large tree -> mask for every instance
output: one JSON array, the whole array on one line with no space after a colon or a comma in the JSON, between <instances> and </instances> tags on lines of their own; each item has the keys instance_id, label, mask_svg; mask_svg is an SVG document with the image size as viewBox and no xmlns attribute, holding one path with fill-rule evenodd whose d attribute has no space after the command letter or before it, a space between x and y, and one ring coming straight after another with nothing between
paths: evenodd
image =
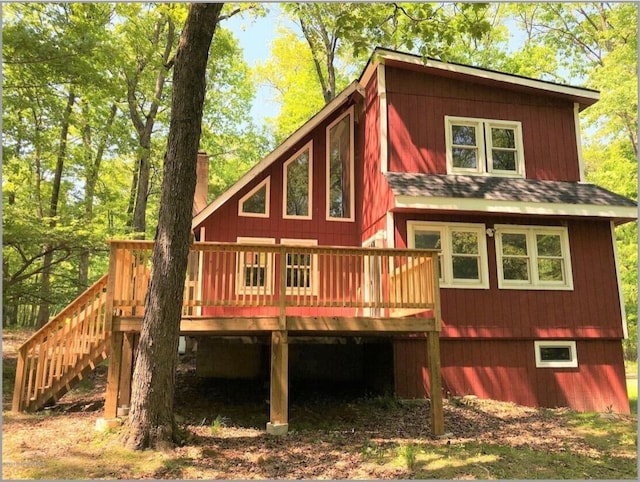
<instances>
[{"instance_id":1,"label":"large tree","mask_svg":"<svg viewBox=\"0 0 640 482\"><path fill-rule=\"evenodd\" d=\"M131 408L125 440L127 446L135 450L174 442L173 401L181 309L191 230L192 203L195 190L197 153L199 145L206 81L206 67L212 38L218 22L222 4L208 4L194 3L190 6L175 58L173 77L173 92L167 148L164 161L163 178L156 241L152 259L152 271L133 378Z\"/></svg>"}]
</instances>

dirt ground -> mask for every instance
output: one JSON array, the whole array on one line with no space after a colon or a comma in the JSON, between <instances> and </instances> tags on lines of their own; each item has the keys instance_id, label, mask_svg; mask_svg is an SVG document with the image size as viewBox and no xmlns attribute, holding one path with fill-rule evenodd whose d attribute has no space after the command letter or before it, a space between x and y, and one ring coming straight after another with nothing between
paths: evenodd
<instances>
[{"instance_id":1,"label":"dirt ground","mask_svg":"<svg viewBox=\"0 0 640 482\"><path fill-rule=\"evenodd\" d=\"M319 385L291 387L290 432L285 438L265 435L265 425L268 420L268 388L265 384L213 381L195 377L192 359L184 358L178 374L175 406L183 440L179 446L162 455L150 452L130 453L120 448L120 432L101 434L95 431L96 420L103 414L106 366L101 366L53 408L31 415L9 413L11 394L6 380L3 385L3 478L268 479L375 479L420 478L494 479L499 478L636 478L637 444L632 435L637 418L611 414L593 415L583 421L566 409L534 409L506 403L468 398L446 401L445 406L445 423L448 436L440 439L431 438L428 403L400 403L390 397L370 396L337 389L329 397ZM3 373L10 374L15 362L15 350L24 338L21 334L9 333L3 336ZM608 435L600 428L603 421L616 427ZM535 453L535 461L521 462L519 457ZM522 462L539 465L522 472ZM580 462L574 471L573 460Z\"/></svg>"}]
</instances>

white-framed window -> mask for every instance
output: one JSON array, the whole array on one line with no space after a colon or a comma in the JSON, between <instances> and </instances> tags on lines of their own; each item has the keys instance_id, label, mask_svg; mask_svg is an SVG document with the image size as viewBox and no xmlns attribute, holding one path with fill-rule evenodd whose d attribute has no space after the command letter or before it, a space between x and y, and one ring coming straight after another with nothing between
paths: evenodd
<instances>
[{"instance_id":1,"label":"white-framed window","mask_svg":"<svg viewBox=\"0 0 640 482\"><path fill-rule=\"evenodd\" d=\"M249 250L239 252L237 258L236 291L239 294L263 294L268 295L273 293L273 254L259 251L255 251ZM237 237L238 244L262 245L271 245L275 244L275 238L265 238Z\"/></svg>"},{"instance_id":2,"label":"white-framed window","mask_svg":"<svg viewBox=\"0 0 640 482\"><path fill-rule=\"evenodd\" d=\"M283 182L284 188L283 211L283 218L312 219L312 173L313 169L312 140L303 147L299 150L288 160L283 164Z\"/></svg>"},{"instance_id":3,"label":"white-framed window","mask_svg":"<svg viewBox=\"0 0 640 482\"><path fill-rule=\"evenodd\" d=\"M269 176L241 198L238 204L238 216L269 218L270 191L270 176Z\"/></svg>"},{"instance_id":4,"label":"white-framed window","mask_svg":"<svg viewBox=\"0 0 640 482\"><path fill-rule=\"evenodd\" d=\"M447 164L447 172L451 174L464 174L487 175L515 177L524 177L525 173L521 123L517 121L511 121L445 116L445 132Z\"/></svg>"},{"instance_id":5,"label":"white-framed window","mask_svg":"<svg viewBox=\"0 0 640 482\"><path fill-rule=\"evenodd\" d=\"M422 249L440 249L439 261L440 279L440 286L446 288L466 288L489 289L488 263L485 224L407 221L409 248Z\"/></svg>"},{"instance_id":6,"label":"white-framed window","mask_svg":"<svg viewBox=\"0 0 640 482\"><path fill-rule=\"evenodd\" d=\"M327 206L326 219L334 221L355 221L355 204L354 195L355 191L354 180L354 127L353 123L354 109L351 107L327 127L326 132L327 173L326 198Z\"/></svg>"},{"instance_id":7,"label":"white-framed window","mask_svg":"<svg viewBox=\"0 0 640 482\"><path fill-rule=\"evenodd\" d=\"M578 367L578 361L575 341L534 341L536 368L574 368Z\"/></svg>"},{"instance_id":8,"label":"white-framed window","mask_svg":"<svg viewBox=\"0 0 640 482\"><path fill-rule=\"evenodd\" d=\"M567 227L543 226L529 226L495 225L495 236L498 279L498 287L504 289L526 289L573 290L573 284L568 234Z\"/></svg>"},{"instance_id":9,"label":"white-framed window","mask_svg":"<svg viewBox=\"0 0 640 482\"><path fill-rule=\"evenodd\" d=\"M306 253L296 253L295 249L287 253L285 262L286 268L286 294L317 294L319 277L317 255ZM280 244L290 246L317 246L317 240L305 239L294 239L282 238Z\"/></svg>"}]
</instances>

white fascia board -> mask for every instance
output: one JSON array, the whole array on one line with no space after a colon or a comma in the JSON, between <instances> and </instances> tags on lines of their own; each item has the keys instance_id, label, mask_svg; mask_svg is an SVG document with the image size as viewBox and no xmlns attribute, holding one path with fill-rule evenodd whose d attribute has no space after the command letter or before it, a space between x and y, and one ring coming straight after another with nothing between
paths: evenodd
<instances>
[{"instance_id":1,"label":"white fascia board","mask_svg":"<svg viewBox=\"0 0 640 482\"><path fill-rule=\"evenodd\" d=\"M489 71L473 67L447 63L427 58L426 63L422 58L413 55L396 52L382 51L376 52L383 59L392 60L466 75L532 88L544 91L585 98L596 101L600 99L600 93L595 91L584 89L577 87L549 83L542 81L512 75L493 71Z\"/></svg>"},{"instance_id":2,"label":"white fascia board","mask_svg":"<svg viewBox=\"0 0 640 482\"><path fill-rule=\"evenodd\" d=\"M540 203L516 201L506 201L469 198L395 196L395 208L402 209L444 210L459 211L514 214L535 215L552 215L592 217L637 219L638 212L636 207L598 205L580 205L564 203Z\"/></svg>"},{"instance_id":3,"label":"white fascia board","mask_svg":"<svg viewBox=\"0 0 640 482\"><path fill-rule=\"evenodd\" d=\"M580 107L578 103L574 103L574 121L576 140L577 152L578 156L579 170L580 182L586 182L585 165L583 157L580 125L580 121L579 117Z\"/></svg>"},{"instance_id":4,"label":"white fascia board","mask_svg":"<svg viewBox=\"0 0 640 482\"><path fill-rule=\"evenodd\" d=\"M192 229L195 228L230 199L274 162L288 150L296 144L305 136L326 119L338 107L347 100L350 95L360 89L360 85L358 81L354 81L320 111L290 136L274 150L253 167L234 184L200 212L192 219Z\"/></svg>"},{"instance_id":5,"label":"white fascia board","mask_svg":"<svg viewBox=\"0 0 640 482\"><path fill-rule=\"evenodd\" d=\"M622 289L622 282L620 268L620 264L617 247L615 225L613 221L610 224L612 246L613 250L617 284L622 322L623 338L628 339L629 335L624 297Z\"/></svg>"},{"instance_id":6,"label":"white fascia board","mask_svg":"<svg viewBox=\"0 0 640 482\"><path fill-rule=\"evenodd\" d=\"M379 118L380 124L379 128L380 138L380 164L381 172L383 173L387 172L389 163L388 152L388 110L386 89L385 66L382 64L378 64L377 71L379 106Z\"/></svg>"}]
</instances>

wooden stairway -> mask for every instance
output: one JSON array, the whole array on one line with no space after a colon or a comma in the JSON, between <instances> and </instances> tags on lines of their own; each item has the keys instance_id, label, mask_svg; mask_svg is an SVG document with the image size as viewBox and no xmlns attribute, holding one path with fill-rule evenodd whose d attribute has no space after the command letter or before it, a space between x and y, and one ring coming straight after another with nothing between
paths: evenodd
<instances>
[{"instance_id":1,"label":"wooden stairway","mask_svg":"<svg viewBox=\"0 0 640 482\"><path fill-rule=\"evenodd\" d=\"M106 294L108 275L104 276L89 288L33 335L19 348L15 384L12 407L12 411L35 411L55 402L81 380L102 361L107 358L109 352L110 334L105 328L106 312Z\"/></svg>"}]
</instances>

